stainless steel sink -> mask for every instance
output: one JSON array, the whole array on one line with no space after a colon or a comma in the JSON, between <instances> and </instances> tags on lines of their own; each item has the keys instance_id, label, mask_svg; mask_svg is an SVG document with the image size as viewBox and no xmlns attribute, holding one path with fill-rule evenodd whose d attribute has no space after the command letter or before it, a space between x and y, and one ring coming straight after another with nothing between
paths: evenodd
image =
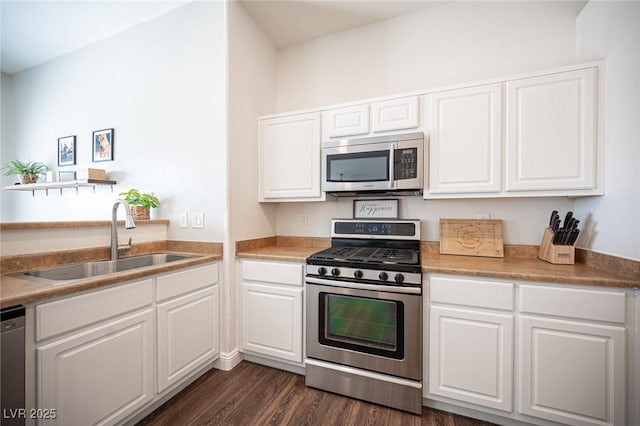
<instances>
[{"instance_id":1,"label":"stainless steel sink","mask_svg":"<svg viewBox=\"0 0 640 426\"><path fill-rule=\"evenodd\" d=\"M53 284L63 284L82 279L140 268L157 265L188 259L200 257L196 255L170 254L168 253L158 253L124 258L112 261L99 261L73 264L62 266L19 273L12 275L22 278L43 281Z\"/></svg>"}]
</instances>

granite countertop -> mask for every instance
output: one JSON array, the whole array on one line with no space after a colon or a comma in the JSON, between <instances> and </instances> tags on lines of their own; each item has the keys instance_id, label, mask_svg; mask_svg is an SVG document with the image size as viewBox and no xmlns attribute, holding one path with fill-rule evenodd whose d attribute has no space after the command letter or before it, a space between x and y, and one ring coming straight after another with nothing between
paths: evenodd
<instances>
[{"instance_id":1,"label":"granite countertop","mask_svg":"<svg viewBox=\"0 0 640 426\"><path fill-rule=\"evenodd\" d=\"M17 277L12 274L21 271L56 266L55 260L47 260L47 255L14 256L10 259L3 259L3 273L0 277L0 307L5 308L11 306L30 303L128 281L142 279L146 277L212 262L222 259L222 243L200 243L190 244L186 242L177 242L177 244L152 244L147 246L147 250L143 249L131 254L135 256L160 252L164 253L187 254L197 256L189 259L182 260L99 276L79 280L59 285ZM77 254L73 256L76 263L89 260L84 257L91 255L85 250L79 250ZM58 259L68 258L71 253L67 251L58 255ZM104 260L108 257L99 255L90 260ZM74 263L62 260L57 265ZM41 262L35 267L28 267L35 262ZM43 267L42 258L49 264ZM100 254L105 250L99 249Z\"/></svg>"},{"instance_id":2,"label":"granite countertop","mask_svg":"<svg viewBox=\"0 0 640 426\"><path fill-rule=\"evenodd\" d=\"M534 258L498 258L429 254L422 253L421 259L423 272L432 273L454 274L514 280L546 282L625 288L635 288L640 287L640 281L594 268L581 263L576 263L572 265L556 265Z\"/></svg>"},{"instance_id":3,"label":"granite countertop","mask_svg":"<svg viewBox=\"0 0 640 426\"><path fill-rule=\"evenodd\" d=\"M571 265L555 265L538 259L529 255L536 252L533 246L525 250L508 250L512 252L516 252L517 256L500 258L449 255L442 255L432 247L434 243L424 243L421 255L422 271L426 273L439 273L536 282L548 282L621 288L640 288L640 280L588 266L582 263ZM291 237L272 237L269 239L255 240L235 245L237 258L300 262L304 263L308 256L329 246L327 239L296 239ZM309 240L315 243L309 246ZM424 245L432 244L428 248Z\"/></svg>"}]
</instances>

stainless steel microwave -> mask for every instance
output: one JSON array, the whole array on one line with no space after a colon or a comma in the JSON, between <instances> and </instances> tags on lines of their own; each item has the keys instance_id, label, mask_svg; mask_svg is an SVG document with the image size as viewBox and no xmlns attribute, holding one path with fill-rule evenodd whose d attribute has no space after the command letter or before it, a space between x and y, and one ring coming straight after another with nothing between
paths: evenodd
<instances>
[{"instance_id":1,"label":"stainless steel microwave","mask_svg":"<svg viewBox=\"0 0 640 426\"><path fill-rule=\"evenodd\" d=\"M424 133L408 133L371 137L325 141L322 145L322 187L323 191L339 195L374 195L384 193L405 193L418 194L422 192L423 182L423 155Z\"/></svg>"}]
</instances>

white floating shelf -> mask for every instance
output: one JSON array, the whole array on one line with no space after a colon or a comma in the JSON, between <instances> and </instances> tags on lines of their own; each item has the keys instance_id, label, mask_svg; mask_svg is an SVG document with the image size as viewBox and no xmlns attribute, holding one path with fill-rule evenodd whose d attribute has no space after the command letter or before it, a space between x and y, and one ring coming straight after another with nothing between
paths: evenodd
<instances>
[{"instance_id":1,"label":"white floating shelf","mask_svg":"<svg viewBox=\"0 0 640 426\"><path fill-rule=\"evenodd\" d=\"M31 191L33 196L35 196L35 191L44 190L48 196L48 190L59 189L61 195L64 188L75 188L77 194L79 187L92 187L95 194L96 186L110 185L113 192L113 186L117 181L109 180L83 179L85 180L77 180L61 182L38 183L26 184L18 184L10 186L4 186L3 190L26 191Z\"/></svg>"}]
</instances>

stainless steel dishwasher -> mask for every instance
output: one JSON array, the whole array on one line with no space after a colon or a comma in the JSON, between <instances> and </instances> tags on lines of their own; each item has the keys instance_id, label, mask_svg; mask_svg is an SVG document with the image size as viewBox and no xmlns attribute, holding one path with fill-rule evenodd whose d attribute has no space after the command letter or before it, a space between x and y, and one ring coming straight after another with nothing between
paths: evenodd
<instances>
[{"instance_id":1,"label":"stainless steel dishwasher","mask_svg":"<svg viewBox=\"0 0 640 426\"><path fill-rule=\"evenodd\" d=\"M0 310L0 405L2 409L0 420L1 425L24 425L25 421L25 316L25 308L20 305Z\"/></svg>"}]
</instances>

